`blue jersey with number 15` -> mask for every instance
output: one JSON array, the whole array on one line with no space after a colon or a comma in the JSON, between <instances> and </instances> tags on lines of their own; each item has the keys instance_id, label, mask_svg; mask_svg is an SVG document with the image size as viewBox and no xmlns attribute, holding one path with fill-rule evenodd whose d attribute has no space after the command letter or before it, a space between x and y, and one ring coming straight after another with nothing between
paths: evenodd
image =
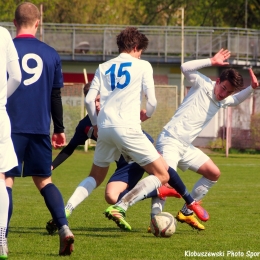
<instances>
[{"instance_id":1,"label":"blue jersey with number 15","mask_svg":"<svg viewBox=\"0 0 260 260\"><path fill-rule=\"evenodd\" d=\"M14 39L14 43L18 53L20 65L22 73L22 81L16 92L8 99L7 106L7 111L11 121L12 133L49 134L50 132L51 110L51 96L52 88L59 88L63 87L63 78L61 68L61 63L59 55L53 48L33 37L20 36Z\"/></svg>"}]
</instances>

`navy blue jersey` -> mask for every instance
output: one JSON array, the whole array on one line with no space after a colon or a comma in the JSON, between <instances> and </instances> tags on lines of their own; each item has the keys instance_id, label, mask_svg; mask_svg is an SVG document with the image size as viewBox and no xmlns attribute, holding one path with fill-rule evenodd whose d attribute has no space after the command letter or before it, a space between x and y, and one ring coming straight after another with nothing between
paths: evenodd
<instances>
[{"instance_id":1,"label":"navy blue jersey","mask_svg":"<svg viewBox=\"0 0 260 260\"><path fill-rule=\"evenodd\" d=\"M88 133L90 129L92 126L89 116L88 115L82 119L77 126L75 130L74 136L72 138L69 143L72 144L76 145L76 146L80 145L84 145L86 140L90 139L89 138ZM96 138L95 138L92 133L91 138L92 139L96 141Z\"/></svg>"},{"instance_id":2,"label":"navy blue jersey","mask_svg":"<svg viewBox=\"0 0 260 260\"><path fill-rule=\"evenodd\" d=\"M44 43L33 37L28 37L28 35L23 35L14 39L14 43L18 53L20 65L22 73L22 81L20 85L13 95L8 99L7 106L7 111L10 118L12 129L12 133L48 134L50 134L51 112L51 96L52 88L59 88L63 87L63 79L60 58L56 50Z\"/></svg>"}]
</instances>

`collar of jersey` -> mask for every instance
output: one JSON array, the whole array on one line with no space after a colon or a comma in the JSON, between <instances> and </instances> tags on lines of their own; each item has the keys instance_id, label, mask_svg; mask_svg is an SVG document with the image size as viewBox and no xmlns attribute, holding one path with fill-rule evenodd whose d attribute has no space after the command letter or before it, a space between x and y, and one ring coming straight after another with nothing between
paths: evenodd
<instances>
[{"instance_id":1,"label":"collar of jersey","mask_svg":"<svg viewBox=\"0 0 260 260\"><path fill-rule=\"evenodd\" d=\"M31 34L22 34L15 37L18 38L34 38L36 37Z\"/></svg>"}]
</instances>

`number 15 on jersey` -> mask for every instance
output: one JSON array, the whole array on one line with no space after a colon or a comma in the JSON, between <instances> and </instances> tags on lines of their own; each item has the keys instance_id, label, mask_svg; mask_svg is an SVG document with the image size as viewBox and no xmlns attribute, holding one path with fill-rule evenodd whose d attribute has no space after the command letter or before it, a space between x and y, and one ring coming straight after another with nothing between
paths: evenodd
<instances>
[{"instance_id":1,"label":"number 15 on jersey","mask_svg":"<svg viewBox=\"0 0 260 260\"><path fill-rule=\"evenodd\" d=\"M111 87L112 91L116 88L122 89L129 85L131 78L131 76L128 70L128 68L132 66L132 62L124 62L126 63L121 63L118 69L116 68L116 64L112 64L112 65L105 73L105 75L109 75L110 77Z\"/></svg>"}]
</instances>

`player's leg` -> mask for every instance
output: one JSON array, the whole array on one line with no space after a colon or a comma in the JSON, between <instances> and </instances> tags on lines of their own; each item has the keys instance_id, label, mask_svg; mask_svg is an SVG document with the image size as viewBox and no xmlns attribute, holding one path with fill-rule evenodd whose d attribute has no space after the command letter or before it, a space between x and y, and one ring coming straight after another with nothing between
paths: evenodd
<instances>
[{"instance_id":1,"label":"player's leg","mask_svg":"<svg viewBox=\"0 0 260 260\"><path fill-rule=\"evenodd\" d=\"M1 204L0 211L0 259L4 259L7 258L8 251L7 248L6 234L7 226L8 213L9 199L8 194L6 189L5 180L5 176L3 172L0 172L0 206ZM0 168L1 170L1 166Z\"/></svg>"},{"instance_id":2,"label":"player's leg","mask_svg":"<svg viewBox=\"0 0 260 260\"><path fill-rule=\"evenodd\" d=\"M202 165L197 171L197 173L201 174L202 176L195 184L194 186L191 194L196 201L201 201L211 188L216 184L218 179L220 176L220 172L219 168L214 164L214 162L210 159Z\"/></svg>"},{"instance_id":3,"label":"player's leg","mask_svg":"<svg viewBox=\"0 0 260 260\"><path fill-rule=\"evenodd\" d=\"M67 217L69 217L74 209L88 197L96 187L98 187L104 180L108 171L108 167L100 167L94 164L93 163L91 171L88 177L83 180L78 186L75 190L71 197L69 199L67 203L65 208Z\"/></svg>"},{"instance_id":4,"label":"player's leg","mask_svg":"<svg viewBox=\"0 0 260 260\"><path fill-rule=\"evenodd\" d=\"M49 135L29 135L30 139L30 143L27 147L27 153L25 154L24 161L23 176L32 176L34 182L44 199L45 203L51 214L59 230L60 244L59 255L70 255L73 250L74 236L68 226L68 222L65 215L64 204L62 196L58 188L52 183L51 174L52 153L52 149Z\"/></svg>"},{"instance_id":5,"label":"player's leg","mask_svg":"<svg viewBox=\"0 0 260 260\"><path fill-rule=\"evenodd\" d=\"M106 185L105 197L106 201L110 204L114 204L120 200L125 194L135 186L142 177L144 173L145 172L143 168L136 163L124 163L122 167L121 165L123 164L118 164L118 167L114 173L109 180L107 186Z\"/></svg>"},{"instance_id":6,"label":"player's leg","mask_svg":"<svg viewBox=\"0 0 260 260\"><path fill-rule=\"evenodd\" d=\"M216 182L220 175L220 172L218 168L209 157L205 154L199 149L191 145L188 149L183 158L179 163L179 167L184 171L188 169L201 174L205 174L206 176L211 178L211 180L203 176L195 185L192 190L191 194L194 199L199 202L205 196L208 191ZM185 204L182 209L178 213L176 217L180 222L185 222L194 228L200 230L204 230L205 228L196 218L192 210L188 209Z\"/></svg>"},{"instance_id":7,"label":"player's leg","mask_svg":"<svg viewBox=\"0 0 260 260\"><path fill-rule=\"evenodd\" d=\"M178 162L181 161L189 146L182 143L178 140L169 135L166 131L162 131L157 140L156 147L158 151L163 157L170 167L168 169L169 174L171 177L169 184L177 190L182 196L186 203L187 207L193 208L197 216L203 221L207 221L209 217L207 212L198 204L195 201L191 195L187 190L186 187L177 173L176 170ZM163 208L162 201L158 199L153 199L152 215L158 213L159 209ZM165 194L167 197L167 190Z\"/></svg>"},{"instance_id":8,"label":"player's leg","mask_svg":"<svg viewBox=\"0 0 260 260\"><path fill-rule=\"evenodd\" d=\"M13 143L11 137L11 128L9 119L6 113L1 114L0 127L1 134L0 143L0 206L0 248L1 246L0 258L3 259L7 258L8 250L7 240L7 236L9 221L9 209L9 204L11 205L10 209L12 209L12 197L10 202L9 199L9 195L5 180L6 176L4 173L8 172L12 168L17 166L18 162ZM11 219L11 213L10 216Z\"/></svg>"},{"instance_id":9,"label":"player's leg","mask_svg":"<svg viewBox=\"0 0 260 260\"><path fill-rule=\"evenodd\" d=\"M105 212L106 217L115 221L120 228L127 230L131 230L131 226L125 221L125 212L129 206L133 205L134 203L147 197L146 195L160 187L162 183L167 183L169 179L169 176L164 166L163 160L157 152L152 144L142 132L141 130L137 129L126 129L122 128L120 129L116 129L114 134L115 138L115 143L117 140L117 146L122 147L118 149L120 149L133 159L137 163L145 169L149 173L155 174L147 177L138 182L136 186L124 196L122 198L118 203L114 205L109 207Z\"/></svg>"},{"instance_id":10,"label":"player's leg","mask_svg":"<svg viewBox=\"0 0 260 260\"><path fill-rule=\"evenodd\" d=\"M22 170L24 157L27 145L29 141L29 139L26 135L22 134L11 134L11 137L13 144L16 156L18 161L18 165L7 171L6 170L5 176L6 188L8 193L9 201L8 220L7 225L6 238L8 237L9 229L8 229L10 221L12 216L13 210L13 198L12 193L14 182L15 177L21 177Z\"/></svg>"},{"instance_id":11,"label":"player's leg","mask_svg":"<svg viewBox=\"0 0 260 260\"><path fill-rule=\"evenodd\" d=\"M88 177L82 181L76 189L74 193L70 198L67 204L66 208L71 212L84 200L91 194L91 192L103 182L107 174L109 168L109 164L114 161L119 159L120 155L120 152L114 144L110 137L111 129L107 129L106 134L102 135L102 130L104 129L99 129L99 137L97 141L95 151L94 158L94 162L90 173Z\"/></svg>"},{"instance_id":12,"label":"player's leg","mask_svg":"<svg viewBox=\"0 0 260 260\"><path fill-rule=\"evenodd\" d=\"M120 154L116 147L111 145L109 141L109 135L107 135L106 142L102 142L102 138L99 137L96 145L94 158L94 162L90 173L88 177L81 182L75 190L71 197L69 199L66 205L65 209L67 217L71 215L72 211L91 194L94 189L102 183L105 178L108 171L109 165L112 161L119 158ZM55 220L51 219L46 223L46 228L49 234L53 234L56 230ZM95 163L95 159L97 163L102 166L99 166Z\"/></svg>"},{"instance_id":13,"label":"player's leg","mask_svg":"<svg viewBox=\"0 0 260 260\"><path fill-rule=\"evenodd\" d=\"M6 239L7 239L9 231L9 225L13 212L13 196L12 194L14 182L14 177L5 177L6 188L9 200L8 215L7 226L6 235Z\"/></svg>"}]
</instances>

